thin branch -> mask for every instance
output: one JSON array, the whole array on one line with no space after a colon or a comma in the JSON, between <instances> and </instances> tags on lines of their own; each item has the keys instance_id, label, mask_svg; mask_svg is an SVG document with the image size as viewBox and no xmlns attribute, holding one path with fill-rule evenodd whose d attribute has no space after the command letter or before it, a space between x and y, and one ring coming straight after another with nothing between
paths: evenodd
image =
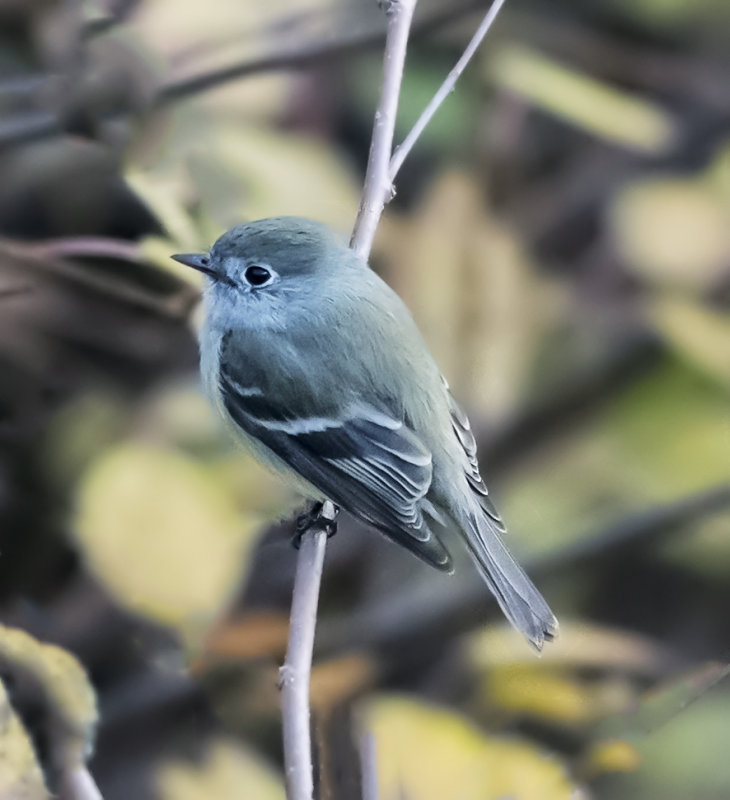
<instances>
[{"instance_id":1,"label":"thin branch","mask_svg":"<svg viewBox=\"0 0 730 800\"><path fill-rule=\"evenodd\" d=\"M389 178L388 169L391 155L410 24L415 10L416 0L388 0L384 5L388 20L387 27L382 90L380 103L376 112L363 194L350 244L351 248L364 259L368 258L377 226L385 204L392 192L392 183Z\"/></svg>"},{"instance_id":2,"label":"thin branch","mask_svg":"<svg viewBox=\"0 0 730 800\"><path fill-rule=\"evenodd\" d=\"M319 590L327 538L326 531L314 524L301 535L292 602L289 641L285 663L281 670L284 756L288 800L312 800L313 790L309 697L309 688ZM383 4L388 20L385 46L383 84L380 104L376 112L368 166L360 209L353 232L351 246L362 258L367 259L390 185L387 174L392 147L396 117L409 31L417 0L387 0ZM320 513L326 519L329 511L333 520L336 511L331 501L325 501Z\"/></svg>"},{"instance_id":3,"label":"thin branch","mask_svg":"<svg viewBox=\"0 0 730 800\"><path fill-rule=\"evenodd\" d=\"M324 527L315 524L302 535L298 555L291 610L289 640L285 662L280 671L282 698L283 742L286 784L288 800L311 800L313 796L313 782L310 727L309 692L311 668L320 583L324 560L327 531ZM336 512L334 505L326 500L321 511L322 518L334 520Z\"/></svg>"},{"instance_id":4,"label":"thin branch","mask_svg":"<svg viewBox=\"0 0 730 800\"><path fill-rule=\"evenodd\" d=\"M27 246L29 251L37 258L59 258L80 256L97 257L104 257L144 263L146 260L139 244L128 240L96 236L75 236L50 239Z\"/></svg>"},{"instance_id":5,"label":"thin branch","mask_svg":"<svg viewBox=\"0 0 730 800\"><path fill-rule=\"evenodd\" d=\"M0 299L4 299L30 293L32 291L30 286L25 284L20 284L20 285L4 287L0 286Z\"/></svg>"},{"instance_id":6,"label":"thin branch","mask_svg":"<svg viewBox=\"0 0 730 800\"><path fill-rule=\"evenodd\" d=\"M454 88L457 81L472 58L494 22L505 1L506 0L494 0L482 22L457 63L448 75L413 127L404 140L396 149L390 161L389 172L389 180L392 184L405 159L439 108Z\"/></svg>"},{"instance_id":7,"label":"thin branch","mask_svg":"<svg viewBox=\"0 0 730 800\"><path fill-rule=\"evenodd\" d=\"M60 800L103 800L102 796L93 778L84 765L72 769L64 772L61 777L59 789L59 796Z\"/></svg>"},{"instance_id":8,"label":"thin branch","mask_svg":"<svg viewBox=\"0 0 730 800\"><path fill-rule=\"evenodd\" d=\"M376 745L374 736L368 731L364 735L362 739L360 752L362 790L362 800L378 800L377 764L376 757Z\"/></svg>"}]
</instances>

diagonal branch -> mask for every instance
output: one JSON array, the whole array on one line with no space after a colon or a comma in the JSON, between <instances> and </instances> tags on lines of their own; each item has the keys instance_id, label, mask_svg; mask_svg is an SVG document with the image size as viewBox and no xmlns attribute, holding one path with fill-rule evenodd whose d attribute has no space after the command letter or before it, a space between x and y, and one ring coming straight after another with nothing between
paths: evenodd
<instances>
[{"instance_id":1,"label":"diagonal branch","mask_svg":"<svg viewBox=\"0 0 730 800\"><path fill-rule=\"evenodd\" d=\"M503 5L506 0L494 0L478 29L470 41L459 59L402 143L396 149L390 162L389 171L389 178L391 185L403 163L417 141L439 108L454 89L457 81L472 58L496 19Z\"/></svg>"},{"instance_id":2,"label":"diagonal branch","mask_svg":"<svg viewBox=\"0 0 730 800\"><path fill-rule=\"evenodd\" d=\"M84 765L71 768L63 772L59 789L59 800L102 800L102 796L93 778Z\"/></svg>"}]
</instances>

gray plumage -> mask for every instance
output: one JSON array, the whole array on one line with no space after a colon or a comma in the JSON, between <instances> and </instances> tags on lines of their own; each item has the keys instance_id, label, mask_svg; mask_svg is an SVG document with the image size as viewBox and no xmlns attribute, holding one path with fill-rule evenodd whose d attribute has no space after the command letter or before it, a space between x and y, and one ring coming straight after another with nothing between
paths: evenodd
<instances>
[{"instance_id":1,"label":"gray plumage","mask_svg":"<svg viewBox=\"0 0 730 800\"><path fill-rule=\"evenodd\" d=\"M538 648L557 633L558 623L541 595L507 551L502 540L504 527L479 472L475 441L466 416L455 403L408 310L395 293L324 225L301 218L274 218L237 226L219 238L207 256L181 256L177 259L206 272L205 320L201 335L201 370L208 395L260 459L294 478L311 497L326 497L441 570L452 570L452 561L443 539L453 530L458 531L486 582L508 618Z\"/></svg>"}]
</instances>

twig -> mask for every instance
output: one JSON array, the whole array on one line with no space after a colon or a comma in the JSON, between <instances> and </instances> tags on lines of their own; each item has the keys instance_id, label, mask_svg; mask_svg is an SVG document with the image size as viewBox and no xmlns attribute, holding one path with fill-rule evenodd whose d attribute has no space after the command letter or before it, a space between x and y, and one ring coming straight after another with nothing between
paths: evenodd
<instances>
[{"instance_id":1,"label":"twig","mask_svg":"<svg viewBox=\"0 0 730 800\"><path fill-rule=\"evenodd\" d=\"M388 20L384 61L383 83L380 103L376 111L364 189L350 245L353 250L364 259L368 258L377 226L385 204L392 192L392 183L389 178L388 167L391 155L410 24L417 0L387 0L384 5Z\"/></svg>"},{"instance_id":2,"label":"twig","mask_svg":"<svg viewBox=\"0 0 730 800\"><path fill-rule=\"evenodd\" d=\"M388 176L391 185L406 158L436 112L447 97L453 90L457 81L490 29L503 5L506 0L494 0L482 22L461 56L402 143L395 150L390 161Z\"/></svg>"},{"instance_id":3,"label":"twig","mask_svg":"<svg viewBox=\"0 0 730 800\"><path fill-rule=\"evenodd\" d=\"M282 696L283 741L286 784L288 800L310 800L313 796L313 785L309 701L309 687L319 591L327 537L326 529L315 524L301 536L293 592L289 639L285 662L280 671ZM325 501L320 513L323 518L333 520L336 512L331 501Z\"/></svg>"},{"instance_id":4,"label":"twig","mask_svg":"<svg viewBox=\"0 0 730 800\"><path fill-rule=\"evenodd\" d=\"M362 790L362 800L378 800L378 790L376 760L376 748L375 739L371 732L366 732L362 739L360 751Z\"/></svg>"},{"instance_id":5,"label":"twig","mask_svg":"<svg viewBox=\"0 0 730 800\"><path fill-rule=\"evenodd\" d=\"M315 525L302 533L294 585L287 657L281 672L284 752L287 793L288 800L311 800L313 793L309 700L309 687L319 589L327 539L326 533ZM376 112L368 166L360 209L353 232L351 246L362 258L367 259L390 184L387 177L409 30L417 0L389 0L383 4L388 18L384 59L383 85L380 104ZM334 516L334 505L326 500L321 515L331 508Z\"/></svg>"},{"instance_id":6,"label":"twig","mask_svg":"<svg viewBox=\"0 0 730 800\"><path fill-rule=\"evenodd\" d=\"M22 283L21 285L5 287L0 287L0 298L5 299L18 296L19 295L27 294L31 291L31 287Z\"/></svg>"},{"instance_id":7,"label":"twig","mask_svg":"<svg viewBox=\"0 0 730 800\"><path fill-rule=\"evenodd\" d=\"M102 796L93 778L84 765L71 770L65 771L61 777L59 788L59 796L60 800L103 800Z\"/></svg>"},{"instance_id":8,"label":"twig","mask_svg":"<svg viewBox=\"0 0 730 800\"><path fill-rule=\"evenodd\" d=\"M45 240L39 243L28 246L28 251L38 258L52 258L73 256L104 257L145 263L145 258L141 248L138 243L122 239L96 236L75 236Z\"/></svg>"}]
</instances>

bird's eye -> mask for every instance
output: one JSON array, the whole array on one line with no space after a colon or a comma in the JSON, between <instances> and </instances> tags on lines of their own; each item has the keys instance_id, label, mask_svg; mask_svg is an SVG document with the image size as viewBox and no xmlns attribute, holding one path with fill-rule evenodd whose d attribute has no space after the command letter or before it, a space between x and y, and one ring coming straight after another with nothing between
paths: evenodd
<instances>
[{"instance_id":1,"label":"bird's eye","mask_svg":"<svg viewBox=\"0 0 730 800\"><path fill-rule=\"evenodd\" d=\"M247 267L243 274L244 279L252 286L257 287L263 286L271 281L272 277L270 270L265 267L258 265L252 265Z\"/></svg>"}]
</instances>

